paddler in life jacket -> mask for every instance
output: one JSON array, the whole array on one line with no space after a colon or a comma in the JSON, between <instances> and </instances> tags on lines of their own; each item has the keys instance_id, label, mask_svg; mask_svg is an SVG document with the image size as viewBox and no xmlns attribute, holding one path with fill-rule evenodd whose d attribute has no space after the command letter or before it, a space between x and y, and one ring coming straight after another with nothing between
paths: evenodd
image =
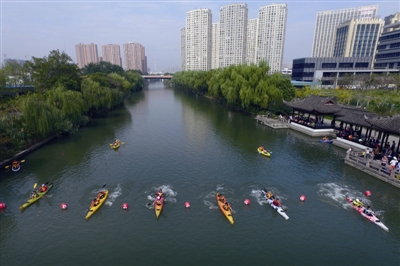
<instances>
[{"instance_id":1,"label":"paddler in life jacket","mask_svg":"<svg viewBox=\"0 0 400 266\"><path fill-rule=\"evenodd\" d=\"M327 136L324 136L323 140L326 141L328 140Z\"/></svg>"},{"instance_id":2,"label":"paddler in life jacket","mask_svg":"<svg viewBox=\"0 0 400 266\"><path fill-rule=\"evenodd\" d=\"M373 214L373 212L370 207L371 206L367 206L367 208L365 208L363 212L367 215L370 216L374 215Z\"/></svg>"},{"instance_id":3,"label":"paddler in life jacket","mask_svg":"<svg viewBox=\"0 0 400 266\"><path fill-rule=\"evenodd\" d=\"M120 140L116 139L113 146L117 146L119 144Z\"/></svg>"},{"instance_id":4,"label":"paddler in life jacket","mask_svg":"<svg viewBox=\"0 0 400 266\"><path fill-rule=\"evenodd\" d=\"M229 210L230 208L230 206L228 202L225 202L224 206L222 207L226 210Z\"/></svg>"},{"instance_id":5,"label":"paddler in life jacket","mask_svg":"<svg viewBox=\"0 0 400 266\"><path fill-rule=\"evenodd\" d=\"M275 198L273 202L273 205L278 207L282 207L282 205L278 198Z\"/></svg>"},{"instance_id":6,"label":"paddler in life jacket","mask_svg":"<svg viewBox=\"0 0 400 266\"><path fill-rule=\"evenodd\" d=\"M262 146L260 146L259 149L260 151L264 151L264 147Z\"/></svg>"},{"instance_id":7,"label":"paddler in life jacket","mask_svg":"<svg viewBox=\"0 0 400 266\"><path fill-rule=\"evenodd\" d=\"M359 207L361 207L363 204L358 198L356 199L352 201L354 202L352 202L354 206Z\"/></svg>"},{"instance_id":8,"label":"paddler in life jacket","mask_svg":"<svg viewBox=\"0 0 400 266\"><path fill-rule=\"evenodd\" d=\"M48 187L44 184L43 183L39 190L41 192L43 192L47 191Z\"/></svg>"},{"instance_id":9,"label":"paddler in life jacket","mask_svg":"<svg viewBox=\"0 0 400 266\"><path fill-rule=\"evenodd\" d=\"M17 169L19 165L19 161L18 160L14 160L12 163L12 167L13 169Z\"/></svg>"},{"instance_id":10,"label":"paddler in life jacket","mask_svg":"<svg viewBox=\"0 0 400 266\"><path fill-rule=\"evenodd\" d=\"M163 195L162 189L159 189L159 190L156 195L160 197L164 196Z\"/></svg>"},{"instance_id":11,"label":"paddler in life jacket","mask_svg":"<svg viewBox=\"0 0 400 266\"><path fill-rule=\"evenodd\" d=\"M222 195L218 193L217 196L219 201L222 201L220 202L225 203L225 199L224 199L223 195Z\"/></svg>"}]
</instances>

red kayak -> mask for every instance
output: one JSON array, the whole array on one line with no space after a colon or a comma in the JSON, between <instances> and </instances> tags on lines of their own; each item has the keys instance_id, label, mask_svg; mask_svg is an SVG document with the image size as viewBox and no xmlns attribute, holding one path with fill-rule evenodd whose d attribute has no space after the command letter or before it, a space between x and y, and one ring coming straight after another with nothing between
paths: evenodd
<instances>
[{"instance_id":1,"label":"red kayak","mask_svg":"<svg viewBox=\"0 0 400 266\"><path fill-rule=\"evenodd\" d=\"M370 215L366 214L364 211L366 208L363 206L356 206L353 204L353 200L355 200L350 198L351 197L346 196L346 200L350 203L352 204L353 208L357 210L361 215L377 225L381 228L386 231L390 231L389 230L373 213Z\"/></svg>"}]
</instances>

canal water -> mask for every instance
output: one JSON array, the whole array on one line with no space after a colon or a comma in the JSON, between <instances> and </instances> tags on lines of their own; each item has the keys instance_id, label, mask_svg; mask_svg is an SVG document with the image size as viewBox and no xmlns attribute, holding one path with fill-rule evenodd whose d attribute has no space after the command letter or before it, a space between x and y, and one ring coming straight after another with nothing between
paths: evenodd
<instances>
[{"instance_id":1,"label":"canal water","mask_svg":"<svg viewBox=\"0 0 400 266\"><path fill-rule=\"evenodd\" d=\"M141 92L133 94L122 107L109 113L105 118L97 119L74 135L55 140L26 156L20 172L14 173L0 170L0 201L6 202L7 208L0 213L0 265L236 265L398 265L400 258L400 195L398 189L363 173L344 164L345 150L339 148L289 129L274 130L259 124L251 117L230 110L209 99L186 92L165 88L161 82L155 82ZM358 197L373 208L390 231L386 232L357 213L345 200L345 195ZM22 212L18 208L28 197L35 183L41 184L48 181L55 184L45 197ZM290 219L286 221L262 200L261 188L271 189L281 200ZM110 192L108 200L89 220L85 220L85 213L96 193L105 183ZM224 194L233 207L235 224L231 225L219 209L215 197L217 192ZM166 193L166 203L160 217L156 219L154 210L146 207L160 187ZM273 152L270 158L263 157L256 152L260 144ZM117 138L124 142L116 152L108 146ZM121 208L124 202L130 204L127 212ZM373 193L370 197L362 196L367 189ZM60 203L68 204L68 210L61 210ZM307 196L305 203L298 200L301 195ZM250 205L244 205L244 199L250 199ZM185 202L190 202L190 209L184 207Z\"/></svg>"}]
</instances>

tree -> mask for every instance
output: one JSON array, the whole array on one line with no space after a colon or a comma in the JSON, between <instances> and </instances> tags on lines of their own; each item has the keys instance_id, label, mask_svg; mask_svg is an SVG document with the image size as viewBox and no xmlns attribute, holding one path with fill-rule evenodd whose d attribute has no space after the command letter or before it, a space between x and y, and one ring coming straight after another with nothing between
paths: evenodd
<instances>
[{"instance_id":1,"label":"tree","mask_svg":"<svg viewBox=\"0 0 400 266\"><path fill-rule=\"evenodd\" d=\"M125 72L124 70L121 66L115 65L109 62L103 61L102 61L98 63L90 63L83 68L82 69L82 74L84 75L88 75L96 73L103 73L107 74L116 73L122 76L126 73Z\"/></svg>"},{"instance_id":2,"label":"tree","mask_svg":"<svg viewBox=\"0 0 400 266\"><path fill-rule=\"evenodd\" d=\"M28 69L32 77L35 90L40 91L46 91L56 86L61 85L65 85L66 88L73 90L80 90L81 77L79 76L80 72L77 66L67 54L63 52L61 54L58 50L54 50L50 52L49 57L37 58L32 56L32 60L26 63Z\"/></svg>"}]
</instances>

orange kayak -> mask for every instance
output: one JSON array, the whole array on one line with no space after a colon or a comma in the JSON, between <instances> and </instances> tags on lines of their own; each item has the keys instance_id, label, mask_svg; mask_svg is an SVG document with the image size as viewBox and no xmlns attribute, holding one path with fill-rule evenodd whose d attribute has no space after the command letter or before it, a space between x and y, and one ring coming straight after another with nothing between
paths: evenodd
<instances>
[{"instance_id":1,"label":"orange kayak","mask_svg":"<svg viewBox=\"0 0 400 266\"><path fill-rule=\"evenodd\" d=\"M232 224L234 224L233 216L232 216L230 204L226 202L226 198L222 195L218 193L217 192L216 196L218 204L221 210L225 216L230 222ZM224 204L227 203L227 205Z\"/></svg>"}]
</instances>

